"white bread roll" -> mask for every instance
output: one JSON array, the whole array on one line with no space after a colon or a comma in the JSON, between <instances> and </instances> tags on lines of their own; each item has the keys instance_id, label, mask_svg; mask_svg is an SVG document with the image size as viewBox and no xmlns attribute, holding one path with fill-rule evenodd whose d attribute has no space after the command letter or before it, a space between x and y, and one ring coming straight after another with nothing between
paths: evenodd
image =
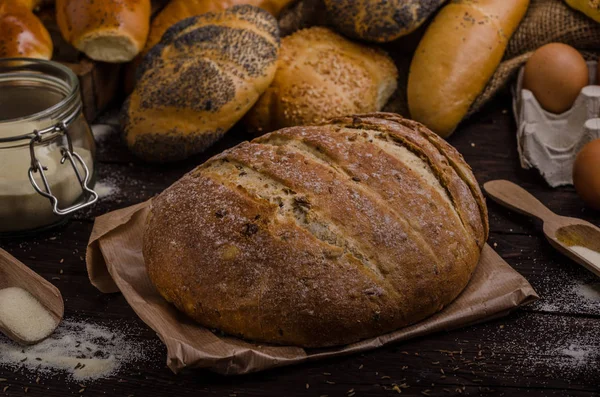
<instances>
[{"instance_id":1,"label":"white bread roll","mask_svg":"<svg viewBox=\"0 0 600 397\"><path fill-rule=\"evenodd\" d=\"M411 64L408 82L408 104L412 118L424 124L429 128L443 137L449 136L467 113L472 103L482 91L501 61L509 39L516 29L527 11L529 0L454 0L440 11L428 28L415 53Z\"/></svg>"},{"instance_id":2,"label":"white bread roll","mask_svg":"<svg viewBox=\"0 0 600 397\"><path fill-rule=\"evenodd\" d=\"M132 60L144 47L148 35L151 10L150 0L104 0L100 1L64 0L56 0L56 17L61 33L65 40L94 60L106 62L127 62Z\"/></svg>"}]
</instances>

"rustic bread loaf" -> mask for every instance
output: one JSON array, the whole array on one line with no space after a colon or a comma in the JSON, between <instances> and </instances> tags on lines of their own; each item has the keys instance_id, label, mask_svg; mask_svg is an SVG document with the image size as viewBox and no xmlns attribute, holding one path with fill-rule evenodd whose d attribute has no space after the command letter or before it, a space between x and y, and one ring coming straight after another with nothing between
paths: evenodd
<instances>
[{"instance_id":1,"label":"rustic bread loaf","mask_svg":"<svg viewBox=\"0 0 600 397\"><path fill-rule=\"evenodd\" d=\"M314 347L346 344L385 333L424 319L448 305L467 285L488 235L487 211L481 192L468 165L454 148L418 123L391 114L377 113L336 119L325 125L287 128L241 144L208 160L154 199L144 235L143 253L149 277L162 296L202 325L255 341Z\"/></svg>"},{"instance_id":2,"label":"rustic bread loaf","mask_svg":"<svg viewBox=\"0 0 600 397\"><path fill-rule=\"evenodd\" d=\"M324 27L312 27L295 33L282 39L280 56L276 74L272 83L247 116L246 121L250 130L263 133L290 126L316 124L333 117L337 117L350 114L380 111L396 88L397 70L392 60L384 51L353 42Z\"/></svg>"},{"instance_id":3,"label":"rustic bread loaf","mask_svg":"<svg viewBox=\"0 0 600 397\"><path fill-rule=\"evenodd\" d=\"M483 90L497 68L502 58L509 40L527 11L529 0L454 0L440 10L430 25L415 52L410 68L407 93L409 109L412 117L443 137L449 136L465 116L471 105Z\"/></svg>"},{"instance_id":4,"label":"rustic bread loaf","mask_svg":"<svg viewBox=\"0 0 600 397\"><path fill-rule=\"evenodd\" d=\"M255 103L271 82L275 74L279 45L279 35L276 19L265 10L249 5L239 5L218 13L208 13L186 19L172 26L164 35L162 41L147 54L137 70L138 77L134 91L125 103L123 109L123 128L127 144L135 154L149 161L163 162L182 159L205 149L225 134Z\"/></svg>"},{"instance_id":5,"label":"rustic bread loaf","mask_svg":"<svg viewBox=\"0 0 600 397\"><path fill-rule=\"evenodd\" d=\"M436 11L446 0L325 0L329 18L338 31L350 37L363 40L378 42L385 42L392 41L400 37L411 33L424 23L428 17Z\"/></svg>"},{"instance_id":6,"label":"rustic bread loaf","mask_svg":"<svg viewBox=\"0 0 600 397\"><path fill-rule=\"evenodd\" d=\"M23 57L44 59L48 60L52 58L53 48L53 44L50 35L40 20L32 11L37 4L36 2L23 0L0 0L0 58L15 57Z\"/></svg>"},{"instance_id":7,"label":"rustic bread loaf","mask_svg":"<svg viewBox=\"0 0 600 397\"><path fill-rule=\"evenodd\" d=\"M94 60L106 62L129 62L141 51L145 44L149 29L151 8L150 0L104 0L100 1L80 0L56 0L56 18L62 35L65 40Z\"/></svg>"}]
</instances>

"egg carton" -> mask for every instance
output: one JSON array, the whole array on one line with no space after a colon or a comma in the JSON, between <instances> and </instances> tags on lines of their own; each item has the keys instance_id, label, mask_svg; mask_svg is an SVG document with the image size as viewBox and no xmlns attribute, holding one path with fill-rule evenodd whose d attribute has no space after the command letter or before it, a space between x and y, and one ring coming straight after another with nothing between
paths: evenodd
<instances>
[{"instance_id":1,"label":"egg carton","mask_svg":"<svg viewBox=\"0 0 600 397\"><path fill-rule=\"evenodd\" d=\"M574 161L577 154L585 144L600 137L600 86L596 79L597 62L591 60L588 64L590 85L583 88L571 109L561 114L553 114L544 110L536 99L531 91L523 88L523 80L524 68L520 70L516 84L513 88L513 110L518 128L517 137L519 154L521 165L524 169L536 168L549 185L553 187L573 184L572 177L572 170Z\"/></svg>"}]
</instances>

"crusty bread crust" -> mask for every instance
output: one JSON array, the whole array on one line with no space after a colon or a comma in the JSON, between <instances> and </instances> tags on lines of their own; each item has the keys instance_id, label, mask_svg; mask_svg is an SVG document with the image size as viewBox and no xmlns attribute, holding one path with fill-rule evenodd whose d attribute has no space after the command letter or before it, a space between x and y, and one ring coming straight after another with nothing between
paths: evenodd
<instances>
[{"instance_id":1,"label":"crusty bread crust","mask_svg":"<svg viewBox=\"0 0 600 397\"><path fill-rule=\"evenodd\" d=\"M245 122L253 133L263 133L286 127L317 124L334 117L350 114L372 112L381 110L396 89L398 73L393 60L382 50L351 41L327 28L321 27L314 27L298 31L282 40L279 60L274 80L256 104L246 116Z\"/></svg>"},{"instance_id":2,"label":"crusty bread crust","mask_svg":"<svg viewBox=\"0 0 600 397\"><path fill-rule=\"evenodd\" d=\"M149 277L163 297L204 326L255 341L310 347L341 345L389 332L426 318L449 304L466 286L476 266L488 232L487 214L484 199L468 166L456 150L421 125L392 114L377 113L340 118L320 126L287 128L239 145L216 156L181 179L154 199L144 236L143 252Z\"/></svg>"},{"instance_id":3,"label":"crusty bread crust","mask_svg":"<svg viewBox=\"0 0 600 397\"><path fill-rule=\"evenodd\" d=\"M335 26L337 30L350 37L362 40L377 42L389 42L413 32L427 20L446 0L324 0L330 19Z\"/></svg>"},{"instance_id":4,"label":"crusty bread crust","mask_svg":"<svg viewBox=\"0 0 600 397\"><path fill-rule=\"evenodd\" d=\"M56 18L63 38L92 59L105 62L122 62L131 61L144 47L149 31L151 7L150 0L111 0L93 1L71 0L56 0ZM125 49L120 48L124 43L128 43ZM109 38L103 41L102 38Z\"/></svg>"},{"instance_id":5,"label":"crusty bread crust","mask_svg":"<svg viewBox=\"0 0 600 397\"><path fill-rule=\"evenodd\" d=\"M53 44L50 35L40 20L31 10L34 4L30 1L14 2L9 2L5 1L0 3L0 58L23 57L44 59L48 60L52 58L53 48Z\"/></svg>"},{"instance_id":6,"label":"crusty bread crust","mask_svg":"<svg viewBox=\"0 0 600 397\"><path fill-rule=\"evenodd\" d=\"M159 162L179 160L204 150L221 137L252 107L271 82L275 74L279 45L279 33L276 19L265 10L249 5L238 5L219 13L208 13L182 20L167 30L162 39L144 58L137 70L137 82L134 90L124 105L122 122L126 142L134 153L145 160Z\"/></svg>"}]
</instances>

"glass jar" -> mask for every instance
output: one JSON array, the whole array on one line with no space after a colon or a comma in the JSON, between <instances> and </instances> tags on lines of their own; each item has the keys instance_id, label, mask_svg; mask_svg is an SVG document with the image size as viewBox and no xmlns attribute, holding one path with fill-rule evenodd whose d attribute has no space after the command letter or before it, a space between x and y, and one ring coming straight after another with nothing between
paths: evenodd
<instances>
[{"instance_id":1,"label":"glass jar","mask_svg":"<svg viewBox=\"0 0 600 397\"><path fill-rule=\"evenodd\" d=\"M70 214L97 201L98 196L92 189L95 179L95 142L88 124L83 116L78 77L68 68L56 62L30 59L0 59L0 234L11 234L42 229L64 222Z\"/></svg>"}]
</instances>

